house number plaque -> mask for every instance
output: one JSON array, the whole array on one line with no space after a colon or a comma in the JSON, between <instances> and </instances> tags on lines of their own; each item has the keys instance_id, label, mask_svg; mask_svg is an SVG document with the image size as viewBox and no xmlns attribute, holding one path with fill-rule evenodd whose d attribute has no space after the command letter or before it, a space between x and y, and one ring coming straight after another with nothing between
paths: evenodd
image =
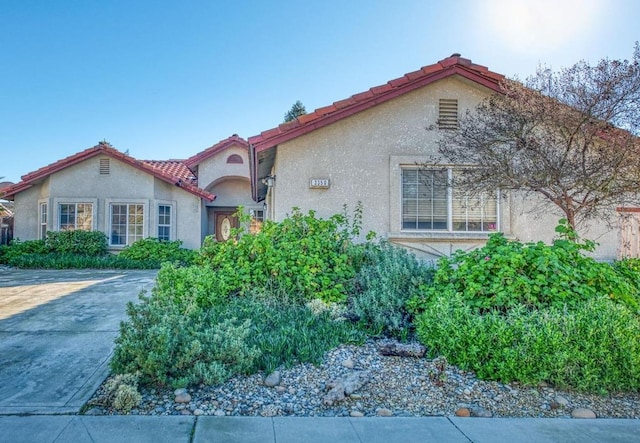
<instances>
[{"instance_id":1,"label":"house number plaque","mask_svg":"<svg viewBox=\"0 0 640 443\"><path fill-rule=\"evenodd\" d=\"M330 180L327 178L311 178L310 181L309 187L312 189L328 189L330 186Z\"/></svg>"}]
</instances>

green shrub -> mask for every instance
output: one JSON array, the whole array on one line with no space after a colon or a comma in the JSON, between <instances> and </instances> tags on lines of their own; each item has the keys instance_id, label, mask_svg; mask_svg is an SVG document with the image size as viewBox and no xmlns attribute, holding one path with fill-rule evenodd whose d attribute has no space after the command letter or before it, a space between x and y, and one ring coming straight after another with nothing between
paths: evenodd
<instances>
[{"instance_id":1,"label":"green shrub","mask_svg":"<svg viewBox=\"0 0 640 443\"><path fill-rule=\"evenodd\" d=\"M4 261L4 263L15 267L27 269L154 269L160 267L155 259L151 261L131 260L108 254L103 256L90 256L71 254L49 253L42 254L30 253L32 254L13 255L8 259Z\"/></svg>"},{"instance_id":2,"label":"green shrub","mask_svg":"<svg viewBox=\"0 0 640 443\"><path fill-rule=\"evenodd\" d=\"M45 240L32 240L22 241L18 239L14 239L8 246L0 246L0 263L16 266L12 262L26 255L33 254L45 254L49 251L44 241Z\"/></svg>"},{"instance_id":3,"label":"green shrub","mask_svg":"<svg viewBox=\"0 0 640 443\"><path fill-rule=\"evenodd\" d=\"M253 365L259 351L248 345L247 341L251 328L250 321L239 322L235 318L219 320L214 311L201 309L188 297L178 300L162 297L150 297L141 293L139 304L129 303L127 307L128 321L121 323L120 332L111 362L111 368L116 373L140 372L142 381L178 387L201 383L210 384L221 383L234 374L247 372Z\"/></svg>"},{"instance_id":4,"label":"green shrub","mask_svg":"<svg viewBox=\"0 0 640 443\"><path fill-rule=\"evenodd\" d=\"M226 289L222 285L222 280L216 273L205 267L201 266L179 267L174 264L164 263L158 273L153 293L155 297L160 297L178 302L182 299L188 299L193 301L198 307L216 305L228 298L224 291Z\"/></svg>"},{"instance_id":5,"label":"green shrub","mask_svg":"<svg viewBox=\"0 0 640 443\"><path fill-rule=\"evenodd\" d=\"M530 312L525 306L514 307L507 314L495 310L480 314L458 294L447 294L435 298L416 319L417 334L432 357L442 355L450 362L466 370L473 370L480 378L505 382L517 381L528 384L536 384L544 380L556 386L601 393L615 391L640 391L640 320L630 309L605 297L597 297L575 303L571 310L553 306Z\"/></svg>"},{"instance_id":6,"label":"green shrub","mask_svg":"<svg viewBox=\"0 0 640 443\"><path fill-rule=\"evenodd\" d=\"M47 232L47 236L45 242L49 252L64 254L73 254L91 256L107 255L108 247L108 240L105 234L99 231L68 230L68 231Z\"/></svg>"},{"instance_id":7,"label":"green shrub","mask_svg":"<svg viewBox=\"0 0 640 443\"><path fill-rule=\"evenodd\" d=\"M537 309L550 306L571 306L594 297L603 295L626 305L636 311L639 306L632 284L609 264L598 262L582 253L594 249L593 242L579 242L563 223L556 230L563 236L548 246L542 242L524 244L517 241L509 241L500 233L491 235L486 246L469 252L459 251L450 258L441 258L434 279L434 284L422 297L412 299L411 306L417 311L434 296L441 293L460 294L469 305L479 311L498 309L504 312L522 305L530 309Z\"/></svg>"},{"instance_id":8,"label":"green shrub","mask_svg":"<svg viewBox=\"0 0 640 443\"><path fill-rule=\"evenodd\" d=\"M351 323L341 318L335 318L333 309L317 310L309 306L303 306L273 296L273 293L254 293L247 297L235 297L225 304L218 315L223 318L236 318L250 322L251 325L247 343L261 351L252 368L252 372L260 371L271 372L280 366L289 367L297 363L306 363L319 364L326 352L343 343L362 343L366 336Z\"/></svg>"},{"instance_id":9,"label":"green shrub","mask_svg":"<svg viewBox=\"0 0 640 443\"><path fill-rule=\"evenodd\" d=\"M409 335L411 324L411 319L406 307L407 300L426 290L427 285L431 283L433 275L433 269L422 264L411 254L405 250L383 242L379 247L369 249L369 257L366 264L362 266L355 279L355 290L350 299L350 310L359 320L359 325L372 335L387 335L405 339Z\"/></svg>"},{"instance_id":10,"label":"green shrub","mask_svg":"<svg viewBox=\"0 0 640 443\"><path fill-rule=\"evenodd\" d=\"M312 210L306 216L294 207L293 213L281 222L265 221L259 233L240 235L242 231L234 231L237 241L217 242L208 237L201 251L199 262L213 271L218 276L220 292L227 294L243 294L255 287L275 286L304 302L317 297L328 302L344 302L351 288L353 278L357 272L352 237L359 234L359 226L355 224L350 225L347 215L337 214L328 219L318 219ZM359 220L358 216L354 216L355 221ZM361 211L359 206L355 212Z\"/></svg>"},{"instance_id":11,"label":"green shrub","mask_svg":"<svg viewBox=\"0 0 640 443\"><path fill-rule=\"evenodd\" d=\"M196 252L188 249L181 248L182 241L178 240L172 241L165 241L154 238L147 238L136 241L132 245L125 247L123 251L118 254L123 258L132 260L149 261L155 261L159 264L164 262L168 262L184 264L192 264L197 254Z\"/></svg>"}]
</instances>

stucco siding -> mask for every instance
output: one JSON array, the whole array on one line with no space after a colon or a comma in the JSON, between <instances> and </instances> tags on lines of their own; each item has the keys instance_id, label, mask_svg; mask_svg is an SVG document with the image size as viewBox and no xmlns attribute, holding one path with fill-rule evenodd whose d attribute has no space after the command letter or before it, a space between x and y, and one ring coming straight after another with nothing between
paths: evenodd
<instances>
[{"instance_id":1,"label":"stucco siding","mask_svg":"<svg viewBox=\"0 0 640 443\"><path fill-rule=\"evenodd\" d=\"M84 203L92 205L93 222L91 228L103 232L109 237L112 230L110 213L112 204L129 204L144 205L144 237L156 237L158 233L158 205L167 205L171 207L171 239L180 239L187 248L200 248L201 198L165 182L145 172L113 158L108 158L108 173L100 173L100 157L93 157L52 174L42 183L19 193L15 197L16 211L15 236L25 240L39 238L39 203L48 202L48 230L60 230L60 205Z\"/></svg>"},{"instance_id":2,"label":"stucco siding","mask_svg":"<svg viewBox=\"0 0 640 443\"><path fill-rule=\"evenodd\" d=\"M249 175L248 152L246 148L238 146L228 148L202 161L198 166L198 183L201 188L209 190L212 184L221 177L230 176L244 177L249 179ZM243 159L243 164L227 163L227 159L232 155L238 155Z\"/></svg>"},{"instance_id":3,"label":"stucco siding","mask_svg":"<svg viewBox=\"0 0 640 443\"><path fill-rule=\"evenodd\" d=\"M277 220L282 220L295 206L305 211L312 209L323 218L342 211L344 203L352 210L359 201L364 207L363 232L373 231L383 238L388 238L431 259L450 254L458 249L466 250L480 246L486 242L489 234L472 232L437 232L405 231L401 230L401 171L403 167L415 167L416 163L440 162L437 151L437 132L429 129L437 124L439 99L457 99L459 115L475 107L490 91L458 77L450 77L394 99L277 146L274 171L276 178L270 203L275 207L270 213ZM535 202L518 195L509 195L499 199L500 230L510 237L528 241L551 241L555 235L554 229L561 215L548 206L545 211L531 212ZM592 223L585 231L585 237L599 241L595 257L612 260L616 256L617 232L599 223ZM329 189L310 189L310 180L314 178L330 179Z\"/></svg>"},{"instance_id":4,"label":"stucco siding","mask_svg":"<svg viewBox=\"0 0 640 443\"><path fill-rule=\"evenodd\" d=\"M460 113L475 106L488 93L456 78L449 78L357 114L278 146L275 166L276 182L274 190L275 219L283 219L294 205L304 210L313 209L321 216L325 217L341 211L343 204L347 204L352 209L360 200L364 207L364 231L371 230L383 236L391 231L390 209L392 200L399 197L391 194L390 173L392 156L412 156L427 161L437 155L436 134L427 128L436 124L438 116L438 99L443 98L458 99ZM309 189L310 178L329 178L330 189Z\"/></svg>"}]
</instances>

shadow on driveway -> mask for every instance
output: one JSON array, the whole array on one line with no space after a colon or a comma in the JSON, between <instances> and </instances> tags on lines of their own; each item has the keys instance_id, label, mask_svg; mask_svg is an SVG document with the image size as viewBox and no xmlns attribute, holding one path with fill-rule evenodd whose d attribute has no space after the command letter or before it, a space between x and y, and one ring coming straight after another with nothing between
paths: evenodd
<instances>
[{"instance_id":1,"label":"shadow on driveway","mask_svg":"<svg viewBox=\"0 0 640 443\"><path fill-rule=\"evenodd\" d=\"M39 414L76 413L108 375L108 362L111 356L121 320L126 317L126 302L136 300L140 290L150 290L154 283L157 271L67 270L0 270L0 414Z\"/></svg>"}]
</instances>

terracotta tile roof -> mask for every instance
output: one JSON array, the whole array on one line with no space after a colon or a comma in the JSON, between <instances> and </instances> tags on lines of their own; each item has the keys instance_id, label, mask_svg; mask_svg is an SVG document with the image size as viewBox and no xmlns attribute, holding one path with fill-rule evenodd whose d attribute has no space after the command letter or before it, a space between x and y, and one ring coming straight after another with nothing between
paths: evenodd
<instances>
[{"instance_id":1,"label":"terracotta tile roof","mask_svg":"<svg viewBox=\"0 0 640 443\"><path fill-rule=\"evenodd\" d=\"M193 168L203 161L218 153L223 151L228 148L239 145L247 149L249 145L246 140L234 133L233 135L196 154L184 161L184 164L189 168Z\"/></svg>"},{"instance_id":2,"label":"terracotta tile roof","mask_svg":"<svg viewBox=\"0 0 640 443\"><path fill-rule=\"evenodd\" d=\"M265 131L258 135L249 138L248 140L256 152L269 148L330 124L347 117L444 78L454 75L459 75L497 92L501 92L500 83L504 79L503 75L490 71L487 67L475 64L457 53L435 64L426 66L417 71L408 73L401 77L391 80L385 84L371 88L367 91L356 94L346 99L335 102L331 105L320 108L310 113L302 115L290 122L282 124L275 128Z\"/></svg>"},{"instance_id":3,"label":"terracotta tile roof","mask_svg":"<svg viewBox=\"0 0 640 443\"><path fill-rule=\"evenodd\" d=\"M184 160L142 160L142 163L159 170L164 174L180 179L193 185L197 186L198 182L197 178L193 172L185 165Z\"/></svg>"},{"instance_id":4,"label":"terracotta tile roof","mask_svg":"<svg viewBox=\"0 0 640 443\"><path fill-rule=\"evenodd\" d=\"M174 164L170 165L156 166L129 156L117 150L105 142L101 142L97 145L65 158L22 176L20 182L3 190L5 198L11 198L17 193L29 188L44 178L54 173L73 165L98 155L105 155L123 162L152 175L157 178L166 182L180 187L186 191L203 198L211 201L215 199L215 195L205 191L193 184L191 178L187 181L182 174L186 174L185 170L187 166L181 167ZM178 172L178 175L173 175L172 170ZM191 172L190 177L194 177Z\"/></svg>"}]
</instances>

